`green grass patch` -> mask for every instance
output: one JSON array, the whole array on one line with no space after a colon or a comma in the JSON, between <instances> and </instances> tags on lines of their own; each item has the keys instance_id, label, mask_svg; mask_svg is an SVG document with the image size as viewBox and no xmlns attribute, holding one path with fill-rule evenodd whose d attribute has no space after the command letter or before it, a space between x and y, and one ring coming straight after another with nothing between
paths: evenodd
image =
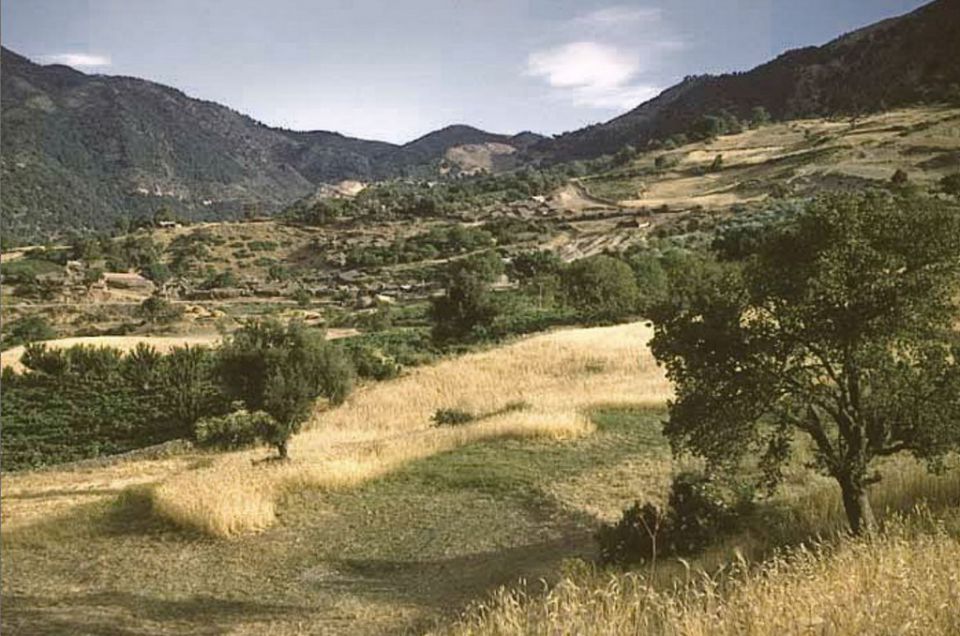
<instances>
[{"instance_id":1,"label":"green grass patch","mask_svg":"<svg viewBox=\"0 0 960 636\"><path fill-rule=\"evenodd\" d=\"M564 558L592 556L594 521L587 515L561 507L545 490L550 483L634 456L660 455L667 448L659 432L662 412L643 409L598 409L592 414L599 428L595 434L570 442L502 440L472 445L411 464L385 478L345 492L304 491L288 495L280 505L280 523L266 532L232 541L215 541L189 536L152 519L136 492L113 504L88 506L35 527L3 534L4 633L93 633L106 624L116 633L139 630L157 634L225 632L261 622L270 633L296 633L300 629L365 634L418 630L503 584L555 576Z\"/></svg>"}]
</instances>

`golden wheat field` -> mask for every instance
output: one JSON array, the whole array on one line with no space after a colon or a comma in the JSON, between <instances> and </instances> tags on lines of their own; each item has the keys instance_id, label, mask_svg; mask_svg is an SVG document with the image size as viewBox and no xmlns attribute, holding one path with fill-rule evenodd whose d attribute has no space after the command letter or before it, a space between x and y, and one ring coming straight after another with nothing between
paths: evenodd
<instances>
[{"instance_id":1,"label":"golden wheat field","mask_svg":"<svg viewBox=\"0 0 960 636\"><path fill-rule=\"evenodd\" d=\"M216 458L209 467L180 473L160 483L154 492L155 512L177 523L222 538L267 528L275 519L275 502L285 490L306 488L337 489L351 486L381 475L405 463L476 441L497 438L571 437L589 432L591 426L582 411L590 405L663 403L670 394L670 386L646 347L653 330L642 322L605 328L567 330L536 336L496 350L472 354L416 370L395 381L374 385L358 392L341 407L317 412L306 431L293 438L290 449L291 461L283 463L257 462L265 456L264 450L236 453ZM430 417L440 408L458 408L477 413L495 413L520 402L524 406L455 428L433 428Z\"/></svg>"},{"instance_id":2,"label":"golden wheat field","mask_svg":"<svg viewBox=\"0 0 960 636\"><path fill-rule=\"evenodd\" d=\"M538 634L594 634L598 635L657 634L668 636L749 636L899 634L946 636L960 633L960 567L960 542L936 527L936 522L921 512L921 517L933 527L916 532L917 519L891 522L882 536L860 540L847 539L784 551L754 568L741 557L714 576L688 569L688 577L668 591L651 584L642 573L617 574L589 572L567 577L544 593L527 594L521 589L502 589L486 604L479 604L446 633L464 636Z\"/></svg>"}]
</instances>

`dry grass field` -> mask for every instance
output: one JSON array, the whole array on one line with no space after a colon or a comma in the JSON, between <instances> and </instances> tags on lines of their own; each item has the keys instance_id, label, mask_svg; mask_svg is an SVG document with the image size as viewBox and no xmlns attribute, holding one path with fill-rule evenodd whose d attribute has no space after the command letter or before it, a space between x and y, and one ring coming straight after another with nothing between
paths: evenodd
<instances>
[{"instance_id":1,"label":"dry grass field","mask_svg":"<svg viewBox=\"0 0 960 636\"><path fill-rule=\"evenodd\" d=\"M105 467L6 474L3 483L3 633L221 634L385 633L431 621L516 578L550 576L562 558L592 554L591 517L549 492L552 484L573 480L577 474L651 453L666 462L667 450L657 431L661 406L670 389L646 349L650 327L635 324L606 328L559 331L416 370L397 380L363 388L339 409L318 411L311 428L294 439L289 464L253 463L272 454L267 449L228 455L191 454L160 460L132 460ZM457 407L487 414L522 398L525 408L495 414L457 428L432 428L429 419L438 408ZM622 407L597 412L603 404ZM208 537L229 534L229 541Z\"/></svg>"},{"instance_id":2,"label":"dry grass field","mask_svg":"<svg viewBox=\"0 0 960 636\"><path fill-rule=\"evenodd\" d=\"M670 393L669 386L645 346L653 331L642 323L597 329L562 331L534 337L502 349L473 354L414 371L398 381L370 386L336 409L318 412L307 431L295 437L291 444L292 462L277 464L258 462L264 451L239 453L216 459L210 467L180 474L159 485L155 492L155 510L175 522L216 536L225 537L266 528L275 518L275 501L286 491L308 488L338 489L383 475L399 465L479 440L498 438L575 437L591 430L582 412L592 405L663 403ZM431 416L442 408L455 408L479 414L496 414L457 428L431 428ZM513 404L523 408L507 410Z\"/></svg>"},{"instance_id":3,"label":"dry grass field","mask_svg":"<svg viewBox=\"0 0 960 636\"><path fill-rule=\"evenodd\" d=\"M720 541L688 564L666 559L655 570L629 574L598 573L585 566L564 566L565 560L594 557L593 533L598 520L611 520L636 498L662 500L677 465L659 431L670 389L646 348L650 327L634 325L552 332L415 370L397 380L366 386L336 410L319 406L310 428L294 439L289 463L263 462L271 450L123 461L114 465L4 475L2 486L3 632L33 634L371 634L434 631L470 634L740 634L956 633L955 613L949 611L958 591L957 556L960 531L960 470L935 477L907 457L890 458L870 496L891 531L871 542L836 541L844 517L835 485L795 465L787 472L787 483L746 531ZM458 428L432 428L430 418L439 408L459 408L488 415ZM930 510L901 524L889 520L920 502ZM778 549L822 535L818 548ZM504 409L522 399L525 408Z\"/></svg>"},{"instance_id":4,"label":"dry grass field","mask_svg":"<svg viewBox=\"0 0 960 636\"><path fill-rule=\"evenodd\" d=\"M746 560L734 558L725 570L713 575L691 570L685 580L664 592L641 573L616 574L588 573L564 579L545 594L528 595L518 590L502 590L492 599L492 607L479 606L447 633L463 635L568 634L626 635L631 634L661 634L667 636L756 636L818 634L841 636L872 634L908 634L920 636L949 636L960 632L960 613L956 610L960 593L960 541L937 527L918 529L915 517L908 522L894 521L880 537L858 541L847 539L784 551L753 568Z\"/></svg>"}]
</instances>

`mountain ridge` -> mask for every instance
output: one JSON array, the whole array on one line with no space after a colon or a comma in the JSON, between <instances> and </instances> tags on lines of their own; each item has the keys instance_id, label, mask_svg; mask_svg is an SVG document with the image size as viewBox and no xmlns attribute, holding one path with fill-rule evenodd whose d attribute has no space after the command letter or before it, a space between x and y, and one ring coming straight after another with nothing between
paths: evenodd
<instances>
[{"instance_id":1,"label":"mountain ridge","mask_svg":"<svg viewBox=\"0 0 960 636\"><path fill-rule=\"evenodd\" d=\"M148 216L163 206L194 220L227 220L249 212L270 213L317 191L322 185L347 179L367 181L401 177L437 178L442 175L586 159L614 153L627 144L642 146L687 131L705 116L723 113L744 120L760 105L776 119L862 113L920 102L960 98L960 0L936 0L912 12L862 27L821 45L792 49L746 72L690 76L654 98L609 121L550 138L526 131L512 135L495 134L464 124L451 124L402 144L354 138L330 130L300 131L271 127L229 107L189 96L179 89L132 77L86 74L64 65L40 65L4 47L0 51L0 113L3 129L0 174L4 187L2 214L5 233L21 238L51 237L65 229L105 229L120 219ZM459 157L473 166L461 172L450 168Z\"/></svg>"},{"instance_id":2,"label":"mountain ridge","mask_svg":"<svg viewBox=\"0 0 960 636\"><path fill-rule=\"evenodd\" d=\"M820 46L810 46L789 50L747 71L717 75L692 75L663 91L660 95L613 119L537 143L531 149L531 157L550 162L590 158L615 152L626 144L642 144L688 131L698 118L724 111L746 120L755 106L762 106L777 119L846 114L887 109L912 103L959 98L953 85L960 83L960 0L936 0L906 14L888 18L842 35Z\"/></svg>"},{"instance_id":3,"label":"mountain ridge","mask_svg":"<svg viewBox=\"0 0 960 636\"><path fill-rule=\"evenodd\" d=\"M298 131L271 127L229 107L190 96L176 88L134 77L88 74L64 65L40 65L3 46L0 53L3 137L0 165L4 188L2 208L5 233L23 237L49 236L64 228L103 229L121 218L146 216L163 206L194 220L234 218L248 211L273 212L327 184L345 179L373 180L418 174L433 174L446 149L482 138L510 141L508 137L457 124L421 137L430 143L410 146L356 138L326 130Z\"/></svg>"}]
</instances>

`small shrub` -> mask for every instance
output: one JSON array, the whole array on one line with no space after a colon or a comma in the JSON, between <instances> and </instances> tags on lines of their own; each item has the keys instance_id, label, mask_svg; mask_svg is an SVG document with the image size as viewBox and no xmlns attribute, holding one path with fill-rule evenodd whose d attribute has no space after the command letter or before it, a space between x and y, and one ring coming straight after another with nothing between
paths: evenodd
<instances>
[{"instance_id":1,"label":"small shrub","mask_svg":"<svg viewBox=\"0 0 960 636\"><path fill-rule=\"evenodd\" d=\"M357 373L360 377L372 379L379 381L390 379L398 376L402 368L392 357L371 346L363 345L348 349Z\"/></svg>"},{"instance_id":2,"label":"small shrub","mask_svg":"<svg viewBox=\"0 0 960 636\"><path fill-rule=\"evenodd\" d=\"M655 559L664 539L667 528L667 517L665 512L657 506L648 503L641 506L640 501L623 511L623 517L615 524L603 524L594 536L599 544L600 560L602 564L632 564Z\"/></svg>"},{"instance_id":3,"label":"small shrub","mask_svg":"<svg viewBox=\"0 0 960 636\"><path fill-rule=\"evenodd\" d=\"M311 294L307 290L303 288L298 288L292 295L292 299L297 302L298 306L305 307L309 305L312 299Z\"/></svg>"},{"instance_id":4,"label":"small shrub","mask_svg":"<svg viewBox=\"0 0 960 636\"><path fill-rule=\"evenodd\" d=\"M939 180L940 189L946 194L954 196L960 196L960 173L953 173L955 174L950 174L943 177Z\"/></svg>"},{"instance_id":5,"label":"small shrub","mask_svg":"<svg viewBox=\"0 0 960 636\"><path fill-rule=\"evenodd\" d=\"M673 479L666 509L661 509L655 505L635 503L624 511L620 520L615 524L604 524L595 536L600 549L600 561L606 564L614 563L629 564L655 559L660 556L687 555L699 552L718 537L736 529L740 518L749 513L753 494L750 490L738 489L698 472L678 473Z\"/></svg>"},{"instance_id":6,"label":"small shrub","mask_svg":"<svg viewBox=\"0 0 960 636\"><path fill-rule=\"evenodd\" d=\"M10 324L6 329L7 333L3 339L3 347L14 346L18 344L28 343L52 339L56 337L56 333L44 317L36 315L31 315L20 319Z\"/></svg>"},{"instance_id":7,"label":"small shrub","mask_svg":"<svg viewBox=\"0 0 960 636\"><path fill-rule=\"evenodd\" d=\"M476 416L474 414L464 410L453 408L441 408L436 411L432 418L435 426L457 426L466 424L475 420Z\"/></svg>"},{"instance_id":8,"label":"small shrub","mask_svg":"<svg viewBox=\"0 0 960 636\"><path fill-rule=\"evenodd\" d=\"M891 177L890 182L895 186L902 186L908 183L909 177L907 173L902 169L898 168Z\"/></svg>"},{"instance_id":9,"label":"small shrub","mask_svg":"<svg viewBox=\"0 0 960 636\"><path fill-rule=\"evenodd\" d=\"M172 303L161 296L154 294L142 302L138 308L137 312L139 316L152 323L159 324L168 324L176 321L180 319L184 313L182 308L174 305Z\"/></svg>"}]
</instances>

